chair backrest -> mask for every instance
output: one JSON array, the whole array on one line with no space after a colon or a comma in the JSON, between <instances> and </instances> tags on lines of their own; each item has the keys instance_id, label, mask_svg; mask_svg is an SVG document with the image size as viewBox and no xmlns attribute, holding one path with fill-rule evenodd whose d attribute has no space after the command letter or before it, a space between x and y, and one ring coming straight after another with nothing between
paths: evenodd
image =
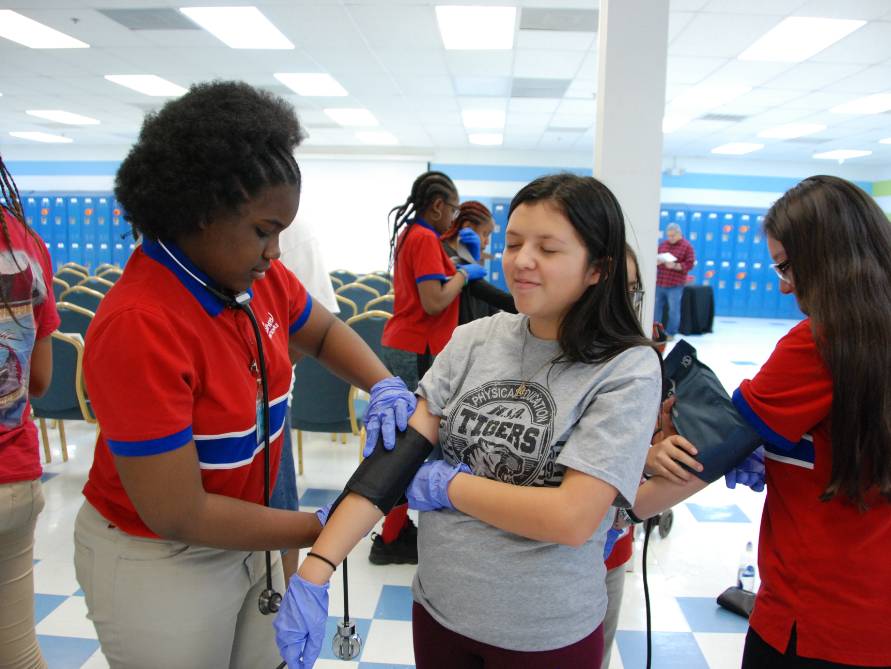
<instances>
[{"instance_id":1,"label":"chair backrest","mask_svg":"<svg viewBox=\"0 0 891 669\"><path fill-rule=\"evenodd\" d=\"M85 275L85 276L89 276L89 269L87 266L77 263L73 261L70 261L63 264L59 269L73 269Z\"/></svg>"},{"instance_id":2,"label":"chair backrest","mask_svg":"<svg viewBox=\"0 0 891 669\"><path fill-rule=\"evenodd\" d=\"M65 281L55 276L53 278L53 288L54 296L57 303L60 299L61 293L70 288L70 285Z\"/></svg>"},{"instance_id":3,"label":"chair backrest","mask_svg":"<svg viewBox=\"0 0 891 669\"><path fill-rule=\"evenodd\" d=\"M378 357L381 358L383 353L383 346L381 342L383 331L387 321L393 316L385 311L378 311L374 310L364 312L347 320L346 324L353 328Z\"/></svg>"},{"instance_id":4,"label":"chair backrest","mask_svg":"<svg viewBox=\"0 0 891 669\"><path fill-rule=\"evenodd\" d=\"M384 277L376 274L368 274L357 279L357 283L369 286L377 291L380 295L384 295L392 291L392 283Z\"/></svg>"},{"instance_id":5,"label":"chair backrest","mask_svg":"<svg viewBox=\"0 0 891 669\"><path fill-rule=\"evenodd\" d=\"M87 330L94 316L93 312L80 306L63 301L56 304L61 321L58 330L64 334L78 334L84 342L85 341Z\"/></svg>"},{"instance_id":6,"label":"chair backrest","mask_svg":"<svg viewBox=\"0 0 891 669\"><path fill-rule=\"evenodd\" d=\"M356 303L345 297L336 294L335 297L339 308L338 317L344 321L354 316L358 313L358 309Z\"/></svg>"},{"instance_id":7,"label":"chair backrest","mask_svg":"<svg viewBox=\"0 0 891 669\"><path fill-rule=\"evenodd\" d=\"M291 409L292 427L299 430L319 432L351 432L349 417L348 399L350 384L331 373L313 358L304 357L297 364L295 370L295 382Z\"/></svg>"},{"instance_id":8,"label":"chair backrest","mask_svg":"<svg viewBox=\"0 0 891 669\"><path fill-rule=\"evenodd\" d=\"M92 289L104 295L114 286L113 282L101 277L91 276L77 284L77 285Z\"/></svg>"},{"instance_id":9,"label":"chair backrest","mask_svg":"<svg viewBox=\"0 0 891 669\"><path fill-rule=\"evenodd\" d=\"M104 279L108 281L115 282L122 274L123 270L118 267L114 266L108 266L101 270L102 271L97 271L96 276Z\"/></svg>"},{"instance_id":10,"label":"chair backrest","mask_svg":"<svg viewBox=\"0 0 891 669\"><path fill-rule=\"evenodd\" d=\"M71 303L89 310L94 313L96 312L104 294L97 291L83 286L76 285L65 291L60 296L61 300Z\"/></svg>"},{"instance_id":11,"label":"chair backrest","mask_svg":"<svg viewBox=\"0 0 891 669\"><path fill-rule=\"evenodd\" d=\"M50 385L43 397L31 397L31 405L35 415L39 418L85 420L89 422L96 422L88 403L83 377L83 345L74 338L58 332L53 332L52 337L53 371Z\"/></svg>"},{"instance_id":12,"label":"chair backrest","mask_svg":"<svg viewBox=\"0 0 891 669\"><path fill-rule=\"evenodd\" d=\"M365 310L366 312L375 310L384 311L390 314L393 314L394 304L394 294L387 294L371 300L366 305Z\"/></svg>"},{"instance_id":13,"label":"chair backrest","mask_svg":"<svg viewBox=\"0 0 891 669\"><path fill-rule=\"evenodd\" d=\"M330 274L329 276L333 289L335 290L343 285L343 281L339 278Z\"/></svg>"},{"instance_id":14,"label":"chair backrest","mask_svg":"<svg viewBox=\"0 0 891 669\"><path fill-rule=\"evenodd\" d=\"M120 270L120 266L110 263L102 263L97 265L94 271L94 275L100 276L106 271L112 269Z\"/></svg>"},{"instance_id":15,"label":"chair backrest","mask_svg":"<svg viewBox=\"0 0 891 669\"><path fill-rule=\"evenodd\" d=\"M329 276L336 278L343 284L355 282L357 278L356 274L347 270L335 270L330 272L329 271Z\"/></svg>"},{"instance_id":16,"label":"chair backrest","mask_svg":"<svg viewBox=\"0 0 891 669\"><path fill-rule=\"evenodd\" d=\"M379 293L375 289L360 283L351 283L338 288L335 293L349 299L355 303L359 313L365 310L366 304L372 299L379 297Z\"/></svg>"},{"instance_id":17,"label":"chair backrest","mask_svg":"<svg viewBox=\"0 0 891 669\"><path fill-rule=\"evenodd\" d=\"M62 267L55 273L55 277L61 279L70 285L68 286L73 286L77 284L88 277L88 275L70 267Z\"/></svg>"}]
</instances>

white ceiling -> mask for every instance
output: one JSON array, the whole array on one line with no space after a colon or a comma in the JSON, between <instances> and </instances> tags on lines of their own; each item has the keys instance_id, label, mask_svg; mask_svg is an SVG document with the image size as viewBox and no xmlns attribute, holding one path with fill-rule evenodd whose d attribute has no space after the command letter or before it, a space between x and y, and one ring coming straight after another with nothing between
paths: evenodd
<instances>
[{"instance_id":1,"label":"white ceiling","mask_svg":"<svg viewBox=\"0 0 891 669\"><path fill-rule=\"evenodd\" d=\"M327 107L367 107L399 141L400 150L426 152L470 149L460 111L470 109L499 109L507 112L503 146L486 149L495 155L500 150L576 152L589 155L592 150L597 68L597 41L595 33L517 30L512 51L445 51L438 31L433 0L153 0L0 0L0 9L13 9L92 45L89 49L33 50L0 38L0 147L32 143L8 136L8 131L36 130L66 134L82 147L117 145L123 149L135 139L145 110L157 107L160 101L105 81L105 74L156 74L183 86L213 78L237 78L282 94L295 105L310 134L308 146L341 150L361 146L353 130L339 127L321 111ZM752 91L707 113L746 116L738 121L694 121L665 137L665 157L702 157L720 143L754 141L767 144L763 150L733 160L810 161L814 152L840 148L873 150L872 156L855 161L864 166L891 166L891 146L877 141L891 136L891 113L863 116L832 114L830 107L870 94L891 91L891 0L671 0L667 102L696 85L737 84L752 86ZM297 47L291 51L232 50L202 30L132 31L106 17L99 9L168 7L254 3ZM736 56L789 14L867 20L866 25L802 64L740 62ZM279 72L329 72L349 91L347 98L306 98L293 94L272 76ZM572 80L563 98L510 98L511 85L516 78ZM827 130L797 141L758 140L759 130L790 122L825 123ZM102 125L81 128L56 124L25 115L25 109L61 109L97 118ZM589 9L597 3L580 0L486 0L486 4ZM450 4L473 4L464 0L441 0ZM73 145L58 145L59 156Z\"/></svg>"}]
</instances>

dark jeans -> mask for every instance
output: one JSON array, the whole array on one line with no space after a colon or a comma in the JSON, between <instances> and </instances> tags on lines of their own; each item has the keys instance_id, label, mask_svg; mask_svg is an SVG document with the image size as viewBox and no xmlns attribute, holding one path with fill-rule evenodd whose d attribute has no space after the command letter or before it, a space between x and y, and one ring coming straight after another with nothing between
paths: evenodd
<instances>
[{"instance_id":1,"label":"dark jeans","mask_svg":"<svg viewBox=\"0 0 891 669\"><path fill-rule=\"evenodd\" d=\"M797 635L794 626L785 653L780 653L764 641L753 629L749 628L746 638L741 669L868 669L860 665L850 665L831 662L817 659L801 658L797 655ZM874 667L871 669L883 669L880 667Z\"/></svg>"},{"instance_id":2,"label":"dark jeans","mask_svg":"<svg viewBox=\"0 0 891 669\"><path fill-rule=\"evenodd\" d=\"M270 507L287 510L299 510L295 463L292 446L290 413L289 410L286 414L286 419L283 434L283 443L278 473L270 497Z\"/></svg>"},{"instance_id":3,"label":"dark jeans","mask_svg":"<svg viewBox=\"0 0 891 669\"><path fill-rule=\"evenodd\" d=\"M666 331L669 335L677 335L680 326L681 314L681 304L684 288L683 284L682 286L668 287L657 286L655 297L655 313L654 317L656 321L661 321L663 310L666 302L668 306L668 322L664 323Z\"/></svg>"},{"instance_id":4,"label":"dark jeans","mask_svg":"<svg viewBox=\"0 0 891 669\"><path fill-rule=\"evenodd\" d=\"M599 627L587 637L566 647L548 651L526 652L509 650L476 641L451 631L441 625L418 603L413 603L413 635L416 669L600 669L603 652L603 625Z\"/></svg>"}]
</instances>

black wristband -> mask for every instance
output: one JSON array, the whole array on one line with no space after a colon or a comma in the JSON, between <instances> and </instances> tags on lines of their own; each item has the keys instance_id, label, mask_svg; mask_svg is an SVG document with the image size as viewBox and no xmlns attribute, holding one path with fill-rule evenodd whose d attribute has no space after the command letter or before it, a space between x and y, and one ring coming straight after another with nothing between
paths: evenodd
<instances>
[{"instance_id":1,"label":"black wristband","mask_svg":"<svg viewBox=\"0 0 891 669\"><path fill-rule=\"evenodd\" d=\"M307 553L307 557L314 557L324 562L329 565L332 569L336 571L337 565L327 558L311 551Z\"/></svg>"}]
</instances>

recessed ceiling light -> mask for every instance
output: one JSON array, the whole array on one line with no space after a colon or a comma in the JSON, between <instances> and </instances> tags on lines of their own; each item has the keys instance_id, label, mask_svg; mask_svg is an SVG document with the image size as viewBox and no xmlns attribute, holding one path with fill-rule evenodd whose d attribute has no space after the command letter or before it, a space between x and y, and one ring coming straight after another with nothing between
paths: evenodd
<instances>
[{"instance_id":1,"label":"recessed ceiling light","mask_svg":"<svg viewBox=\"0 0 891 669\"><path fill-rule=\"evenodd\" d=\"M730 155L744 155L764 148L764 144L752 143L736 142L734 143L729 143L718 146L712 149L711 153L715 154Z\"/></svg>"},{"instance_id":2,"label":"recessed ceiling light","mask_svg":"<svg viewBox=\"0 0 891 669\"><path fill-rule=\"evenodd\" d=\"M23 132L13 131L8 133L14 137L38 142L49 143L69 143L73 142L73 139L59 135L41 132Z\"/></svg>"},{"instance_id":3,"label":"recessed ceiling light","mask_svg":"<svg viewBox=\"0 0 891 669\"><path fill-rule=\"evenodd\" d=\"M323 110L327 116L342 126L363 127L369 127L379 125L378 121L370 111L364 108L329 108Z\"/></svg>"},{"instance_id":4,"label":"recessed ceiling light","mask_svg":"<svg viewBox=\"0 0 891 669\"><path fill-rule=\"evenodd\" d=\"M891 137L889 137L879 140L880 145L881 144L891 144Z\"/></svg>"},{"instance_id":5,"label":"recessed ceiling light","mask_svg":"<svg viewBox=\"0 0 891 669\"><path fill-rule=\"evenodd\" d=\"M825 125L813 123L792 123L765 129L758 133L758 137L777 139L790 139L807 135L822 131L826 129Z\"/></svg>"},{"instance_id":6,"label":"recessed ceiling light","mask_svg":"<svg viewBox=\"0 0 891 669\"><path fill-rule=\"evenodd\" d=\"M391 133L386 131L359 131L355 133L357 138L362 142L366 144L377 145L396 145L399 143L397 137Z\"/></svg>"},{"instance_id":7,"label":"recessed ceiling light","mask_svg":"<svg viewBox=\"0 0 891 669\"><path fill-rule=\"evenodd\" d=\"M468 139L471 144L486 146L495 146L503 144L503 133L468 133Z\"/></svg>"},{"instance_id":8,"label":"recessed ceiling light","mask_svg":"<svg viewBox=\"0 0 891 669\"><path fill-rule=\"evenodd\" d=\"M517 9L514 7L470 6L460 6L449 5L435 7L440 33L446 50L510 50L513 46Z\"/></svg>"},{"instance_id":9,"label":"recessed ceiling light","mask_svg":"<svg viewBox=\"0 0 891 669\"><path fill-rule=\"evenodd\" d=\"M339 82L330 75L325 73L275 73L274 77L299 95L307 97L347 97L348 93Z\"/></svg>"},{"instance_id":10,"label":"recessed ceiling light","mask_svg":"<svg viewBox=\"0 0 891 669\"><path fill-rule=\"evenodd\" d=\"M231 48L240 49L294 49L294 45L254 6L243 6L241 7L182 7L180 11Z\"/></svg>"},{"instance_id":11,"label":"recessed ceiling light","mask_svg":"<svg viewBox=\"0 0 891 669\"><path fill-rule=\"evenodd\" d=\"M866 96L831 108L829 112L843 114L876 114L891 110L891 93L883 93Z\"/></svg>"},{"instance_id":12,"label":"recessed ceiling light","mask_svg":"<svg viewBox=\"0 0 891 669\"><path fill-rule=\"evenodd\" d=\"M59 123L70 125L96 125L101 124L99 120L89 117L61 110L26 110L26 114Z\"/></svg>"},{"instance_id":13,"label":"recessed ceiling light","mask_svg":"<svg viewBox=\"0 0 891 669\"><path fill-rule=\"evenodd\" d=\"M795 63L804 61L863 26L867 21L794 16L784 19L738 56L738 60L781 62Z\"/></svg>"},{"instance_id":14,"label":"recessed ceiling light","mask_svg":"<svg viewBox=\"0 0 891 669\"><path fill-rule=\"evenodd\" d=\"M174 97L179 96L187 92L187 89L155 75L105 75L105 79L149 96L162 97Z\"/></svg>"},{"instance_id":15,"label":"recessed ceiling light","mask_svg":"<svg viewBox=\"0 0 891 669\"><path fill-rule=\"evenodd\" d=\"M872 154L872 151L866 150L837 149L813 154L814 159L836 160L841 161L856 158L868 156Z\"/></svg>"},{"instance_id":16,"label":"recessed ceiling light","mask_svg":"<svg viewBox=\"0 0 891 669\"><path fill-rule=\"evenodd\" d=\"M90 45L11 10L0 10L0 36L28 47L38 49L89 48Z\"/></svg>"},{"instance_id":17,"label":"recessed ceiling light","mask_svg":"<svg viewBox=\"0 0 891 669\"><path fill-rule=\"evenodd\" d=\"M462 112L462 118L465 128L472 129L499 129L504 127L505 123L505 112L501 110L466 110Z\"/></svg>"}]
</instances>

